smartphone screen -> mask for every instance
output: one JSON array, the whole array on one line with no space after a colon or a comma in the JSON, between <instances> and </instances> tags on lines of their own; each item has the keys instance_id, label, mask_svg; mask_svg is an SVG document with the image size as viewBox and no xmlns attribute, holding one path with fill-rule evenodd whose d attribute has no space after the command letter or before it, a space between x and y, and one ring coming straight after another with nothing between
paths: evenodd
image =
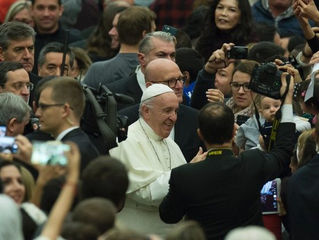
<instances>
[{"instance_id":1,"label":"smartphone screen","mask_svg":"<svg viewBox=\"0 0 319 240\"><path fill-rule=\"evenodd\" d=\"M6 126L0 126L0 137L4 137L6 134Z\"/></svg>"},{"instance_id":2,"label":"smartphone screen","mask_svg":"<svg viewBox=\"0 0 319 240\"><path fill-rule=\"evenodd\" d=\"M54 141L40 142L36 141L34 142L33 143L33 149L31 158L31 162L35 164L46 165L59 165L63 166L67 165L67 158L64 153L70 150L70 146L66 144L64 144L58 141Z\"/></svg>"},{"instance_id":3,"label":"smartphone screen","mask_svg":"<svg viewBox=\"0 0 319 240\"><path fill-rule=\"evenodd\" d=\"M0 136L0 152L3 153L11 154L13 153L17 153L18 149L18 147L16 143L15 144L15 139L14 137L4 136Z\"/></svg>"},{"instance_id":4,"label":"smartphone screen","mask_svg":"<svg viewBox=\"0 0 319 240\"><path fill-rule=\"evenodd\" d=\"M278 197L279 197L280 185L280 180L279 178L275 178L277 179L268 182L264 185L261 191L260 195L262 207L262 213L265 214L274 214L279 213L279 205L277 201Z\"/></svg>"}]
</instances>

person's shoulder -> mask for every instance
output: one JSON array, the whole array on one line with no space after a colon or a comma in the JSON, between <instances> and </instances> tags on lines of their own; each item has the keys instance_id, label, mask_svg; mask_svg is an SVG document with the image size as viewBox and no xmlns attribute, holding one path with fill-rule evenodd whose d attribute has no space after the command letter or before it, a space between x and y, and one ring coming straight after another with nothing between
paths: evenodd
<instances>
[{"instance_id":1,"label":"person's shoulder","mask_svg":"<svg viewBox=\"0 0 319 240\"><path fill-rule=\"evenodd\" d=\"M76 128L67 133L62 139L62 141L69 141L67 140L74 141L79 141L83 142L84 141L91 143L91 142L87 134L82 130L80 128Z\"/></svg>"},{"instance_id":2,"label":"person's shoulder","mask_svg":"<svg viewBox=\"0 0 319 240\"><path fill-rule=\"evenodd\" d=\"M110 60L106 60L104 61L99 61L92 63L88 70L88 73L94 71L101 69L102 70L105 63L108 63L106 62Z\"/></svg>"},{"instance_id":3,"label":"person's shoulder","mask_svg":"<svg viewBox=\"0 0 319 240\"><path fill-rule=\"evenodd\" d=\"M139 63L138 61L138 57L137 53L122 53L118 54L116 59L114 60L120 64L124 64L131 68L131 67L135 68ZM122 67L124 66L120 66L118 67Z\"/></svg>"},{"instance_id":4,"label":"person's shoulder","mask_svg":"<svg viewBox=\"0 0 319 240\"><path fill-rule=\"evenodd\" d=\"M192 169L199 163L186 163L184 164L179 166L175 168L173 168L171 174L177 177L184 177L182 176L189 174L187 173L192 173Z\"/></svg>"}]
</instances>

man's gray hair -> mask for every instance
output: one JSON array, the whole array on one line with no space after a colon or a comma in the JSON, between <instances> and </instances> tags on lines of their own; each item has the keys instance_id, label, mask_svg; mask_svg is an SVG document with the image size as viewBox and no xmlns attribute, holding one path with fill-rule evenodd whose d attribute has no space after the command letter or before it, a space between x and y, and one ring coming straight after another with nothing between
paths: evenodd
<instances>
[{"instance_id":1,"label":"man's gray hair","mask_svg":"<svg viewBox=\"0 0 319 240\"><path fill-rule=\"evenodd\" d=\"M52 52L57 53L63 53L65 49L65 47L62 43L58 42L50 42L42 48L39 54L38 59L38 64L41 68L46 61L46 56L47 54ZM73 53L69 47L66 48L66 53L69 57L69 62L71 67L73 67L73 65L75 57Z\"/></svg>"},{"instance_id":2,"label":"man's gray hair","mask_svg":"<svg viewBox=\"0 0 319 240\"><path fill-rule=\"evenodd\" d=\"M175 45L177 44L176 38L169 33L161 31L155 31L157 32L152 32L145 35L145 36L141 41L139 45L139 52L144 54L148 54L154 47L153 46L152 39L155 38L161 40L165 42L172 43Z\"/></svg>"},{"instance_id":3,"label":"man's gray hair","mask_svg":"<svg viewBox=\"0 0 319 240\"><path fill-rule=\"evenodd\" d=\"M22 41L32 37L33 41L35 40L35 34L36 34L33 28L28 25L24 23L13 21L11 22L3 23L0 27L0 46L3 50L7 50L9 46L11 41Z\"/></svg>"},{"instance_id":4,"label":"man's gray hair","mask_svg":"<svg viewBox=\"0 0 319 240\"><path fill-rule=\"evenodd\" d=\"M5 93L0 93L0 125L6 126L8 123L12 118L16 118L18 123L21 123L26 120L29 116L31 109L29 105L24 101L22 97L9 92L3 92Z\"/></svg>"},{"instance_id":5,"label":"man's gray hair","mask_svg":"<svg viewBox=\"0 0 319 240\"><path fill-rule=\"evenodd\" d=\"M158 96L154 96L154 97L148 99L142 102L140 102L139 109L139 116L142 117L142 107L145 106L149 108L152 108L153 106L154 98Z\"/></svg>"}]
</instances>

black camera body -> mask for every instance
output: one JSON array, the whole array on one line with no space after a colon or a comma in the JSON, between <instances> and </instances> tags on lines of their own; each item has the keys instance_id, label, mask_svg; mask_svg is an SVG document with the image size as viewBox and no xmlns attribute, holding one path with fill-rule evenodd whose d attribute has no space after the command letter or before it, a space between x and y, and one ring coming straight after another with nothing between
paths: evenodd
<instances>
[{"instance_id":1,"label":"black camera body","mask_svg":"<svg viewBox=\"0 0 319 240\"><path fill-rule=\"evenodd\" d=\"M275 99L281 99L280 91L281 85L281 76L283 72L277 69L276 65L272 63L265 63L255 67L252 73L252 77L249 86L250 89L255 92Z\"/></svg>"},{"instance_id":2,"label":"black camera body","mask_svg":"<svg viewBox=\"0 0 319 240\"><path fill-rule=\"evenodd\" d=\"M227 58L230 59L247 59L248 55L248 48L244 46L234 46L228 51L227 52Z\"/></svg>"}]
</instances>

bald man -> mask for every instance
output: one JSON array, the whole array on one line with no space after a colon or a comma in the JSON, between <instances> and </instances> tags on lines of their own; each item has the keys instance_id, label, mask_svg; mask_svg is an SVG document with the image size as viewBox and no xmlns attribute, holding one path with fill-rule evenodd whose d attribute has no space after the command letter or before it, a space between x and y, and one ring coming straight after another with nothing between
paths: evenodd
<instances>
[{"instance_id":1,"label":"bald man","mask_svg":"<svg viewBox=\"0 0 319 240\"><path fill-rule=\"evenodd\" d=\"M166 85L173 89L178 99L179 103L183 103L183 86L185 81L185 77L181 72L177 64L169 59L164 59L160 58L155 60L154 60L149 63L145 70L145 75L146 87L150 86L154 83L161 83Z\"/></svg>"},{"instance_id":2,"label":"bald man","mask_svg":"<svg viewBox=\"0 0 319 240\"><path fill-rule=\"evenodd\" d=\"M176 95L178 99L179 105L179 110L177 114L177 120L174 127L169 136L169 137L175 141L180 148L187 162L191 161L193 157L197 154L199 147L201 144L196 132L197 128L197 123L198 111L185 105L181 104L183 100L183 89L184 77L176 63L168 59L161 59L155 59L148 64L145 69L145 75L146 87L148 87L155 83L160 83L164 84L168 86L173 90ZM128 116L129 120L129 124L131 124L137 120L139 116L138 112L138 108L139 104L137 104L119 111L119 114L123 115Z\"/></svg>"}]
</instances>

